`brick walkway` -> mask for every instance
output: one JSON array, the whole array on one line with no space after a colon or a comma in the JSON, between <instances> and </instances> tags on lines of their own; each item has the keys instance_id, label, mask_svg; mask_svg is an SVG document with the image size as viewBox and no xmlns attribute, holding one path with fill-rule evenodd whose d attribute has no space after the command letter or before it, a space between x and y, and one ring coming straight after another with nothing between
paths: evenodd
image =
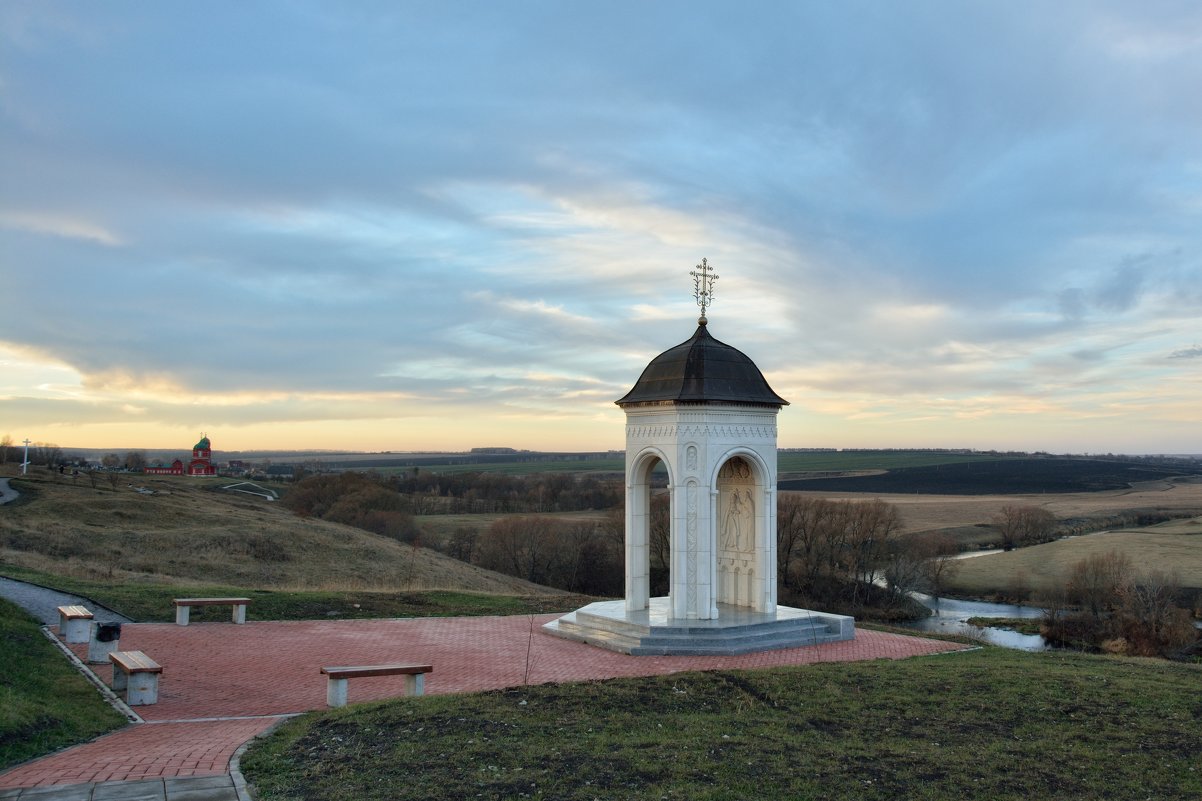
<instances>
[{"instance_id":1,"label":"brick walkway","mask_svg":"<svg viewBox=\"0 0 1202 801\"><path fill-rule=\"evenodd\" d=\"M148 723L135 725L85 744L0 774L0 788L24 787L160 777L201 776L229 773L229 760L239 746L286 715L325 708L326 678L318 672L321 666L410 662L431 663L435 668L425 681L428 694L478 691L521 685L661 674L703 669L747 669L824 662L895 659L964 649L959 644L870 631L858 631L853 641L735 656L628 656L544 634L539 626L557 615L535 616L284 622L206 623L182 627L171 624L126 624L121 637L122 650L142 650L163 666L158 704L135 708ZM350 681L350 703L398 696L404 692L401 676ZM104 666L97 666L97 673L107 681L112 677ZM87 646L71 646L82 657Z\"/></svg>"}]
</instances>

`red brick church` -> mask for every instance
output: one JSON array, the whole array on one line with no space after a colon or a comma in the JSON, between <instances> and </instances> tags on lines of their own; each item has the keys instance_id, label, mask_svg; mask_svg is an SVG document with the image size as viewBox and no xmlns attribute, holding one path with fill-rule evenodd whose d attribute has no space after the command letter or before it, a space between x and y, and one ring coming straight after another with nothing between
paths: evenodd
<instances>
[{"instance_id":1,"label":"red brick church","mask_svg":"<svg viewBox=\"0 0 1202 801\"><path fill-rule=\"evenodd\" d=\"M217 476L217 469L212 463L211 446L209 437L202 435L202 439L193 446L191 460L186 467L181 459L177 459L169 466L146 467L144 472L148 474L163 475Z\"/></svg>"}]
</instances>

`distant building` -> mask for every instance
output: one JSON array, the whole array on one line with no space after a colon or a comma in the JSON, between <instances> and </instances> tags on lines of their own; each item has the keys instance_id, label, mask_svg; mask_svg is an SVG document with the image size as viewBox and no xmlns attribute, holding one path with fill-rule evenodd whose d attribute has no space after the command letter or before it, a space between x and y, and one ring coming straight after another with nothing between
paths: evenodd
<instances>
[{"instance_id":1,"label":"distant building","mask_svg":"<svg viewBox=\"0 0 1202 801\"><path fill-rule=\"evenodd\" d=\"M145 474L162 475L217 476L217 469L212 463L212 456L210 440L207 436L202 435L201 440L195 444L192 450L192 458L186 467L181 459L175 459L170 466L148 466L145 470Z\"/></svg>"}]
</instances>

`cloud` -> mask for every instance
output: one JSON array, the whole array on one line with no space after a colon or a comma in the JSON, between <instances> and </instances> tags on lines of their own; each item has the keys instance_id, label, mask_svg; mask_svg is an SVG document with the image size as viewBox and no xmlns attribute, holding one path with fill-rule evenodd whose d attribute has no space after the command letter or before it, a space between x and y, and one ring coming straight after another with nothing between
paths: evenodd
<instances>
[{"instance_id":1,"label":"cloud","mask_svg":"<svg viewBox=\"0 0 1202 801\"><path fill-rule=\"evenodd\" d=\"M748 352L798 406L817 395L833 431L860 438L855 422L891 420L895 428L865 429L888 439L938 431L924 420L996 420L1007 403L1035 438L1056 430L1033 422L1139 388L1169 408L1187 394L1178 361L1198 355L1178 344L1202 338L1195 310L1202 299L1202 105L1181 102L1202 80L1194 10L1071 3L1035 14L987 6L768 6L747 10L722 3L480 8L468 16L413 4L348 9L303 2L245 6L220 17L173 5L4 9L0 30L8 56L0 70L0 278L16 303L0 318L0 340L35 350L56 375L27 368L0 395L72 400L81 405L46 407L89 426L127 406L164 425L322 421L314 436L350 433L331 420L445 419L448 408L462 420L619 420L604 405L625 391L651 356L689 337L697 316L688 270L706 256L721 276L710 318L714 335ZM576 436L567 421L547 438ZM190 412L165 399L192 398Z\"/></svg>"},{"instance_id":2,"label":"cloud","mask_svg":"<svg viewBox=\"0 0 1202 801\"><path fill-rule=\"evenodd\" d=\"M88 221L67 218L52 214L24 213L12 213L0 212L0 227L4 227L34 233L87 241L113 247L122 244L121 239L116 235L102 226Z\"/></svg>"},{"instance_id":3,"label":"cloud","mask_svg":"<svg viewBox=\"0 0 1202 801\"><path fill-rule=\"evenodd\" d=\"M1183 359L1202 358L1202 347L1198 346L1193 346L1193 347L1176 350L1170 354L1169 359Z\"/></svg>"}]
</instances>

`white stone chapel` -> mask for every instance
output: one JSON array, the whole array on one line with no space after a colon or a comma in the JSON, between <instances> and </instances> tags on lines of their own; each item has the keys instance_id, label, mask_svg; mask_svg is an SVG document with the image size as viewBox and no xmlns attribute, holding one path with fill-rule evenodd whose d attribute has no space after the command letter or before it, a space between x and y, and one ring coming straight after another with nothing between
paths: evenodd
<instances>
[{"instance_id":1,"label":"white stone chapel","mask_svg":"<svg viewBox=\"0 0 1202 801\"><path fill-rule=\"evenodd\" d=\"M701 654L740 653L850 639L855 635L852 618L778 606L776 512L777 456L777 415L787 402L773 391L750 357L711 336L705 312L713 297L713 270L705 259L694 272L695 294L702 311L692 338L660 354L648 364L632 389L616 402L626 413L625 600L593 603L544 626L550 633L631 654ZM670 589L667 597L650 597L650 509L653 471L659 464L667 470L670 502Z\"/></svg>"}]
</instances>

